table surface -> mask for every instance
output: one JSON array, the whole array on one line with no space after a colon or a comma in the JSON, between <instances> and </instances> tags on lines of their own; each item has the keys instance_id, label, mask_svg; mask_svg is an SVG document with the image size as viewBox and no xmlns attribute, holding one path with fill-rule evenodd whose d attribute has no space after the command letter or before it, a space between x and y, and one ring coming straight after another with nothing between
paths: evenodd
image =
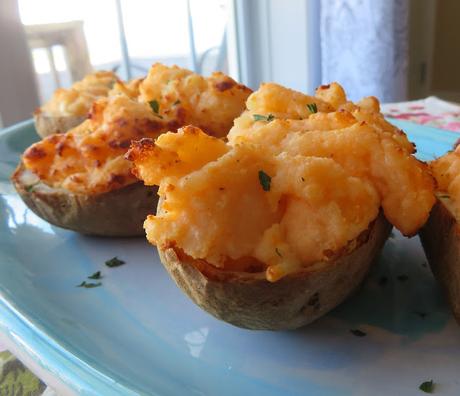
<instances>
[{"instance_id":1,"label":"table surface","mask_svg":"<svg viewBox=\"0 0 460 396\"><path fill-rule=\"evenodd\" d=\"M425 99L414 101L386 104L382 105L382 112L388 117L414 122L420 124L457 132L460 132L460 105L441 100L435 97L429 97ZM24 394L36 396L56 396L56 393L33 374L0 343L0 390L1 394L12 395L21 390L20 394Z\"/></svg>"}]
</instances>

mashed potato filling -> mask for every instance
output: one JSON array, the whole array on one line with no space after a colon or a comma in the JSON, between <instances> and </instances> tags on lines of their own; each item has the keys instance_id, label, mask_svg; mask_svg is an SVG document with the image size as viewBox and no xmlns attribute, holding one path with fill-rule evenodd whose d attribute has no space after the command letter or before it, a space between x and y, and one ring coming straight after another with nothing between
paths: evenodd
<instances>
[{"instance_id":1,"label":"mashed potato filling","mask_svg":"<svg viewBox=\"0 0 460 396\"><path fill-rule=\"evenodd\" d=\"M215 72L206 78L191 71L174 66L170 67L158 63L153 65L149 73L140 86L140 100L146 102L157 101L159 114L166 118L173 112L180 108L178 116L181 120L179 126L192 125L199 127L208 134L219 137L226 136L233 123L234 119L244 110L244 103L252 91L244 85L238 83L223 73Z\"/></svg>"},{"instance_id":2,"label":"mashed potato filling","mask_svg":"<svg viewBox=\"0 0 460 396\"><path fill-rule=\"evenodd\" d=\"M186 126L176 134L168 133L160 136L156 142L139 142L130 151L129 156L136 164L136 173L147 185L160 184L161 208L156 216L149 216L145 223L148 241L162 247L177 246L193 258L204 259L217 267L231 270L233 262L249 257L255 258L267 266L267 279L274 281L302 266L323 260L355 238L376 218L379 210L379 197L374 187L367 181L348 175L342 167L331 159L282 154L269 158L254 145L228 145L217 139L208 136L196 128ZM270 178L269 186L261 181L261 172Z\"/></svg>"},{"instance_id":3,"label":"mashed potato filling","mask_svg":"<svg viewBox=\"0 0 460 396\"><path fill-rule=\"evenodd\" d=\"M128 84L117 81L107 98L100 98L93 103L87 120L78 126L64 134L50 136L28 148L22 158L25 167L40 177L42 181L55 188L62 187L75 193L90 194L99 194L123 187L137 181L131 172L131 163L123 157L132 141L144 138L154 138L166 131L173 131L182 126L192 123L199 125L206 133L218 136L225 136L231 128L234 118L240 115L244 108L244 103L251 91L223 74L217 72L208 78L201 77L187 70L155 64L143 81L135 80Z\"/></svg>"},{"instance_id":4,"label":"mashed potato filling","mask_svg":"<svg viewBox=\"0 0 460 396\"><path fill-rule=\"evenodd\" d=\"M433 181L423 164L412 156L414 148L402 132L385 121L379 111L378 101L374 98L367 98L356 104L348 101L338 83L320 87L314 98L273 84L265 84L248 98L246 111L235 121L226 143L206 135L197 128L185 127L176 134L163 134L156 141L146 140L133 145L127 157L134 162L134 173L148 185L159 185L160 200L157 215L148 217L144 224L148 240L162 249L173 246L194 259L202 259L217 268L230 271L245 271L243 263L258 263L265 269L267 280L273 281L319 262L326 262L348 247L372 224L382 207L388 220L406 235L413 235L424 224L435 201Z\"/></svg>"},{"instance_id":5,"label":"mashed potato filling","mask_svg":"<svg viewBox=\"0 0 460 396\"><path fill-rule=\"evenodd\" d=\"M68 89L61 88L56 90L51 98L40 110L50 116L85 116L91 107L92 103L98 98L107 96L114 85L117 81L117 77L114 72L106 71L100 71L86 75L82 80L75 83Z\"/></svg>"},{"instance_id":6,"label":"mashed potato filling","mask_svg":"<svg viewBox=\"0 0 460 396\"><path fill-rule=\"evenodd\" d=\"M376 187L382 202L382 207L388 220L406 235L414 235L425 222L435 201L433 181L424 164L411 155L415 149L402 132L384 120L382 115L378 113L379 105L375 98L368 98L355 105L344 98L331 100L336 110L328 113L320 112L309 114L307 119L298 120L299 111L286 112L284 103L289 101L289 90L274 84L265 84L248 99L248 110L236 122L228 136L229 144L256 144L269 155L276 155L284 152L293 155L297 154L330 158L344 167L350 175L368 179ZM276 113L281 119L276 118L268 123L254 122L254 114L264 113L267 109L264 101L275 97L271 91L281 91L283 113ZM323 97L330 98L323 91L334 90L340 92L334 94L334 98L341 93L336 84L331 84L328 88L320 87L318 91ZM292 101L297 100L298 92L291 96ZM263 99L258 99L259 94Z\"/></svg>"}]
</instances>

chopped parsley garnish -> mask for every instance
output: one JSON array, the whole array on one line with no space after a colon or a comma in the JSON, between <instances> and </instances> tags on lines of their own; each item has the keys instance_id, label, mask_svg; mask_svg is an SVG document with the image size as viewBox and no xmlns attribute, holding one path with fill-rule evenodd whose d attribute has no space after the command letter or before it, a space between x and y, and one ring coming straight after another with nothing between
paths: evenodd
<instances>
[{"instance_id":1,"label":"chopped parsley garnish","mask_svg":"<svg viewBox=\"0 0 460 396\"><path fill-rule=\"evenodd\" d=\"M259 170L258 175L260 183L264 191L270 191L271 181L271 177L262 170Z\"/></svg>"},{"instance_id":2,"label":"chopped parsley garnish","mask_svg":"<svg viewBox=\"0 0 460 396\"><path fill-rule=\"evenodd\" d=\"M383 287L384 286L387 284L388 280L389 279L385 276L381 276L378 281L378 284Z\"/></svg>"},{"instance_id":3,"label":"chopped parsley garnish","mask_svg":"<svg viewBox=\"0 0 460 396\"><path fill-rule=\"evenodd\" d=\"M309 306L320 307L319 296L319 292L315 292L310 298L307 303Z\"/></svg>"},{"instance_id":4,"label":"chopped parsley garnish","mask_svg":"<svg viewBox=\"0 0 460 396\"><path fill-rule=\"evenodd\" d=\"M276 246L275 250L276 254L280 257L282 257L282 255L278 248Z\"/></svg>"},{"instance_id":5,"label":"chopped parsley garnish","mask_svg":"<svg viewBox=\"0 0 460 396\"><path fill-rule=\"evenodd\" d=\"M359 337L363 337L367 335L366 333L358 329L351 329L350 332L355 336Z\"/></svg>"},{"instance_id":6,"label":"chopped parsley garnish","mask_svg":"<svg viewBox=\"0 0 460 396\"><path fill-rule=\"evenodd\" d=\"M155 114L158 114L159 112L159 102L156 100L152 100L148 102L152 110Z\"/></svg>"},{"instance_id":7,"label":"chopped parsley garnish","mask_svg":"<svg viewBox=\"0 0 460 396\"><path fill-rule=\"evenodd\" d=\"M426 393L433 393L434 389L434 384L433 380L429 380L431 381L426 381L422 383L419 387L420 390Z\"/></svg>"},{"instance_id":8,"label":"chopped parsley garnish","mask_svg":"<svg viewBox=\"0 0 460 396\"><path fill-rule=\"evenodd\" d=\"M265 121L269 122L273 120L275 118L273 114L270 114L267 116L262 115L258 114L254 114L253 117L255 121Z\"/></svg>"},{"instance_id":9,"label":"chopped parsley garnish","mask_svg":"<svg viewBox=\"0 0 460 396\"><path fill-rule=\"evenodd\" d=\"M173 104L174 105L178 105L182 102L180 100L176 100Z\"/></svg>"},{"instance_id":10,"label":"chopped parsley garnish","mask_svg":"<svg viewBox=\"0 0 460 396\"><path fill-rule=\"evenodd\" d=\"M29 192L33 191L34 187L38 185L40 183L38 182L35 183L27 186L26 185L25 189L28 193Z\"/></svg>"},{"instance_id":11,"label":"chopped parsley garnish","mask_svg":"<svg viewBox=\"0 0 460 396\"><path fill-rule=\"evenodd\" d=\"M85 281L82 282L82 283L76 286L76 287L93 288L101 286L102 284L101 282L93 283L88 283Z\"/></svg>"},{"instance_id":12,"label":"chopped parsley garnish","mask_svg":"<svg viewBox=\"0 0 460 396\"><path fill-rule=\"evenodd\" d=\"M113 89L116 83L117 83L117 79L116 78L110 81L110 89ZM114 72L116 72L115 70Z\"/></svg>"},{"instance_id":13,"label":"chopped parsley garnish","mask_svg":"<svg viewBox=\"0 0 460 396\"><path fill-rule=\"evenodd\" d=\"M118 259L116 256L110 259L105 262L105 265L111 268L120 266L126 263L125 262L125 261Z\"/></svg>"},{"instance_id":14,"label":"chopped parsley garnish","mask_svg":"<svg viewBox=\"0 0 460 396\"><path fill-rule=\"evenodd\" d=\"M93 279L95 280L100 279L102 278L101 271L98 271L92 274L93 275L88 276L88 279Z\"/></svg>"},{"instance_id":15,"label":"chopped parsley garnish","mask_svg":"<svg viewBox=\"0 0 460 396\"><path fill-rule=\"evenodd\" d=\"M311 104L307 104L307 106L308 110L312 113L317 113L318 111L316 103L309 103Z\"/></svg>"}]
</instances>

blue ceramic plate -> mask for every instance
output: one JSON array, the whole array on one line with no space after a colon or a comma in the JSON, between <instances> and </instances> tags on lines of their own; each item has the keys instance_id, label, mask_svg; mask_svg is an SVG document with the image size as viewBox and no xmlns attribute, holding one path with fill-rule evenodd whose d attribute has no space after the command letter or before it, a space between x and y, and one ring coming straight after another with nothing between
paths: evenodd
<instances>
[{"instance_id":1,"label":"blue ceramic plate","mask_svg":"<svg viewBox=\"0 0 460 396\"><path fill-rule=\"evenodd\" d=\"M2 338L26 363L65 394L94 395L238 395L420 395L419 385L424 381L434 379L438 395L460 395L460 330L454 322L429 269L417 238L408 240L396 235L387 242L382 256L360 291L337 309L311 325L297 331L275 332L257 332L240 329L218 321L199 309L178 290L161 265L156 252L144 239L107 239L86 237L51 226L34 215L22 202L9 182L9 177L25 147L37 139L32 123L26 122L3 131L0 137L0 332ZM457 138L456 134L397 121L417 144L419 158L430 159L447 151ZM94 289L76 288L79 283L98 270L103 272L102 286ZM105 267L104 261L114 256L126 260L126 265L112 269ZM350 333L357 328L367 335L359 337Z\"/></svg>"}]
</instances>

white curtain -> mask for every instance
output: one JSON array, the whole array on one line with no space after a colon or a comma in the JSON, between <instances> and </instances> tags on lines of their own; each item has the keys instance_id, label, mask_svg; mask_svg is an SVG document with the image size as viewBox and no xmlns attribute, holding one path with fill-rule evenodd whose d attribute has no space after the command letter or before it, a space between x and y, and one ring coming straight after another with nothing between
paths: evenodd
<instances>
[{"instance_id":1,"label":"white curtain","mask_svg":"<svg viewBox=\"0 0 460 396\"><path fill-rule=\"evenodd\" d=\"M340 82L344 87L352 100L356 100L369 95L377 96L382 102L400 101L406 99L407 93L408 35L408 0L321 0L321 15L320 19L321 41L321 61L322 83L328 83L334 81Z\"/></svg>"}]
</instances>

